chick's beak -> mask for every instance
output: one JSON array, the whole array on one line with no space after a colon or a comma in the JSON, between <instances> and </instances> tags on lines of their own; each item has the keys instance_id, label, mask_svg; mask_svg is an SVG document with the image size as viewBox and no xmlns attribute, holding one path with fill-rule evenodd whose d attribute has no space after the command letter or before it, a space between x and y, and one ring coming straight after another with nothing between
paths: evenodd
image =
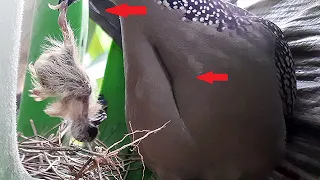
<instances>
[{"instance_id":1,"label":"chick's beak","mask_svg":"<svg viewBox=\"0 0 320 180\"><path fill-rule=\"evenodd\" d=\"M98 133L98 127L97 127L90 125L88 129L88 133L89 135L85 141L90 142L92 141L97 137Z\"/></svg>"}]
</instances>

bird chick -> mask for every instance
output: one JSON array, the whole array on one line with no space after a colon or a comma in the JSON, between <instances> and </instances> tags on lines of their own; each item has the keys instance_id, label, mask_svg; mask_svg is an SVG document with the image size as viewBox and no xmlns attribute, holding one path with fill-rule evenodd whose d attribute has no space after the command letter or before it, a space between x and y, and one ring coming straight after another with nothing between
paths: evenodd
<instances>
[{"instance_id":1,"label":"bird chick","mask_svg":"<svg viewBox=\"0 0 320 180\"><path fill-rule=\"evenodd\" d=\"M29 70L32 77L32 83L34 87L31 91L30 97L33 97L35 101L41 101L46 99L49 97L56 97L57 101L48 105L44 111L50 116L55 117L60 117L69 121L70 125L71 134L77 141L89 142L94 140L98 133L98 130L96 122L101 122L106 116L101 104L94 98L89 78L81 66L79 61L80 57L79 57L74 34L66 18L67 7L67 1L62 1L61 3L55 6L49 5L50 8L55 10L59 9L60 13L58 19L58 23L62 32L64 41L62 42L50 38L46 38L50 45L44 45L44 51L34 63L29 65Z\"/></svg>"}]
</instances>

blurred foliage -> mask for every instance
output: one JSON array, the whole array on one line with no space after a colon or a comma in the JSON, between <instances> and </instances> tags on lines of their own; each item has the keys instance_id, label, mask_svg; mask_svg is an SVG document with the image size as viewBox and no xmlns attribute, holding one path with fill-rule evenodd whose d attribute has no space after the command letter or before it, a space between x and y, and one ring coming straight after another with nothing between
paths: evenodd
<instances>
[{"instance_id":1,"label":"blurred foliage","mask_svg":"<svg viewBox=\"0 0 320 180\"><path fill-rule=\"evenodd\" d=\"M92 60L96 59L98 56L104 53L108 50L109 50L111 45L112 39L104 32L102 28L91 20L90 19L89 28L89 32L92 31L92 34L89 38L88 36L89 41L88 45L87 52L90 56Z\"/></svg>"}]
</instances>

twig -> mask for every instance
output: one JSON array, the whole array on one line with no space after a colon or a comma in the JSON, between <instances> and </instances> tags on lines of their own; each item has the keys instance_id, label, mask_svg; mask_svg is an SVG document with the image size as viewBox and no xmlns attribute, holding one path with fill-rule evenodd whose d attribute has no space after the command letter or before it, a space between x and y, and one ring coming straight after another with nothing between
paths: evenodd
<instances>
[{"instance_id":1,"label":"twig","mask_svg":"<svg viewBox=\"0 0 320 180\"><path fill-rule=\"evenodd\" d=\"M18 136L22 138L22 141L18 143L19 151L22 163L25 168L33 177L43 179L54 180L58 179L73 180L77 180L81 178L84 180L107 179L111 179L126 180L129 171L137 170L141 170L141 168L131 169L131 163L144 161L138 147L139 143L150 135L159 131L165 127L170 121L159 128L152 130L137 130L127 134L119 141L118 141L109 147L103 144L101 141L95 140L91 147L93 147L91 151L81 147L73 146L63 146L61 140L61 133L58 132L50 138L46 138L39 135L34 125L33 125L34 136L30 137L26 137L21 134ZM122 154L119 152L131 146L136 148L139 154ZM132 142L126 144L121 147L113 149L118 145L127 137L131 135L133 136ZM135 133L145 133L139 138L135 138ZM59 131L63 131L66 129L59 127ZM40 158L43 158L43 163L40 163ZM63 122L60 126L64 126ZM145 167L144 165L143 170L144 172Z\"/></svg>"},{"instance_id":2,"label":"twig","mask_svg":"<svg viewBox=\"0 0 320 180\"><path fill-rule=\"evenodd\" d=\"M34 135L35 137L36 135L36 140L40 140L38 138L38 133L33 120L31 119L30 118L30 122ZM43 164L43 158L44 157L40 156L39 157L40 164ZM41 146L41 144L37 144L37 146Z\"/></svg>"}]
</instances>

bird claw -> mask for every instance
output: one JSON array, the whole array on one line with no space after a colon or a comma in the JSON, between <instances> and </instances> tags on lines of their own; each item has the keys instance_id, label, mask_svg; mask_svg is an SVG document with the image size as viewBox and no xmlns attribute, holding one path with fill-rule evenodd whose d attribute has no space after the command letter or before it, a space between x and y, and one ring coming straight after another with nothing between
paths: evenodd
<instances>
[{"instance_id":1,"label":"bird claw","mask_svg":"<svg viewBox=\"0 0 320 180\"><path fill-rule=\"evenodd\" d=\"M48 7L53 10L57 10L61 8L61 4L55 5L51 5L49 2Z\"/></svg>"},{"instance_id":2,"label":"bird claw","mask_svg":"<svg viewBox=\"0 0 320 180\"><path fill-rule=\"evenodd\" d=\"M44 112L48 115L52 117L57 117L59 114L58 113L53 111L49 109L45 109Z\"/></svg>"},{"instance_id":3,"label":"bird claw","mask_svg":"<svg viewBox=\"0 0 320 180\"><path fill-rule=\"evenodd\" d=\"M29 97L34 98L35 101L39 102L43 100L43 99L35 95L29 95Z\"/></svg>"},{"instance_id":4,"label":"bird claw","mask_svg":"<svg viewBox=\"0 0 320 180\"><path fill-rule=\"evenodd\" d=\"M73 3L77 2L79 0L59 0L59 4L63 1L67 2L68 7L69 6Z\"/></svg>"},{"instance_id":5,"label":"bird claw","mask_svg":"<svg viewBox=\"0 0 320 180\"><path fill-rule=\"evenodd\" d=\"M40 96L41 92L40 91L36 89L33 89L28 91L32 94L30 95Z\"/></svg>"},{"instance_id":6,"label":"bird claw","mask_svg":"<svg viewBox=\"0 0 320 180\"><path fill-rule=\"evenodd\" d=\"M74 0L59 0L58 4L56 5L50 5L52 4L48 3L49 8L53 10L60 10L61 8L65 8L66 5L68 7L72 2L73 4Z\"/></svg>"},{"instance_id":7,"label":"bird claw","mask_svg":"<svg viewBox=\"0 0 320 180\"><path fill-rule=\"evenodd\" d=\"M29 97L34 98L35 101L39 102L44 100L44 99L36 95L30 94Z\"/></svg>"},{"instance_id":8,"label":"bird claw","mask_svg":"<svg viewBox=\"0 0 320 180\"><path fill-rule=\"evenodd\" d=\"M29 90L29 93L30 91L29 97L35 98L33 99L38 102L41 101L45 100L47 97L46 95L45 97L45 93L40 90L36 89Z\"/></svg>"},{"instance_id":9,"label":"bird claw","mask_svg":"<svg viewBox=\"0 0 320 180\"><path fill-rule=\"evenodd\" d=\"M60 12L59 16L58 17L58 24L62 32L64 38L64 42L67 44L72 44L74 40L73 39L73 32L70 31L72 31L68 24L66 14L67 14L68 6L75 1L65 0L60 0L58 5L54 5L48 4L49 8L55 10L59 10Z\"/></svg>"}]
</instances>

